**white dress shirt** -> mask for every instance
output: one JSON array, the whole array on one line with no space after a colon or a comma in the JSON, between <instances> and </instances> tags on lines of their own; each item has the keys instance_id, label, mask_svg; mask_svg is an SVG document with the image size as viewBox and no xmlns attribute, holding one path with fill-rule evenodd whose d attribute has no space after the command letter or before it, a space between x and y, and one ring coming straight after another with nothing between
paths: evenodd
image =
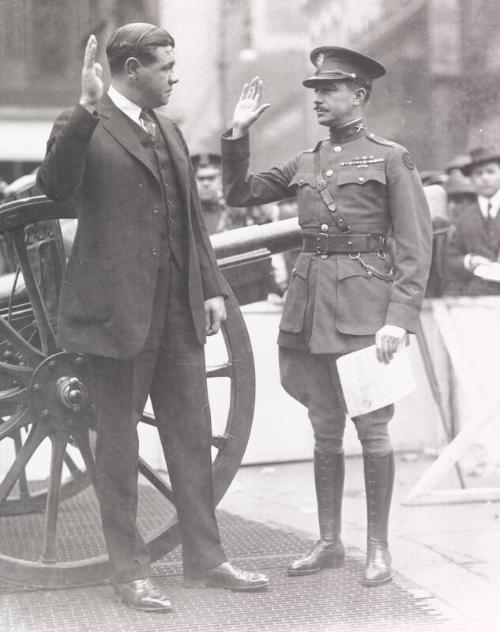
<instances>
[{"instance_id":1,"label":"white dress shirt","mask_svg":"<svg viewBox=\"0 0 500 632\"><path fill-rule=\"evenodd\" d=\"M487 198L483 196L478 195L478 202L481 213L485 219L492 218L490 219L495 219L499 211L500 205L500 189L491 198ZM491 209L488 215L488 209L491 204Z\"/></svg>"},{"instance_id":2,"label":"white dress shirt","mask_svg":"<svg viewBox=\"0 0 500 632\"><path fill-rule=\"evenodd\" d=\"M500 189L493 196L489 198L479 195L478 196L478 203L480 211L484 219L495 219L499 213L500 205ZM472 261L473 253L470 253L465 255L463 263L465 268L470 271L473 271Z\"/></svg>"},{"instance_id":3,"label":"white dress shirt","mask_svg":"<svg viewBox=\"0 0 500 632\"><path fill-rule=\"evenodd\" d=\"M111 85L108 91L108 95L116 107L122 111L129 118L144 129L144 127L140 115L142 108L130 100L119 92Z\"/></svg>"}]
</instances>

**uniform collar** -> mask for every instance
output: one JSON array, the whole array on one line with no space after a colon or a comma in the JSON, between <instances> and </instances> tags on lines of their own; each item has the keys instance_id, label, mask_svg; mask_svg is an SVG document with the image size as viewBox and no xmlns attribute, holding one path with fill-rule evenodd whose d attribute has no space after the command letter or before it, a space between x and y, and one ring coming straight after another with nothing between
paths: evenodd
<instances>
[{"instance_id":1,"label":"uniform collar","mask_svg":"<svg viewBox=\"0 0 500 632\"><path fill-rule=\"evenodd\" d=\"M332 143L341 143L345 142L366 136L366 131L363 119L359 117L339 127L334 128L330 128L330 139Z\"/></svg>"}]
</instances>

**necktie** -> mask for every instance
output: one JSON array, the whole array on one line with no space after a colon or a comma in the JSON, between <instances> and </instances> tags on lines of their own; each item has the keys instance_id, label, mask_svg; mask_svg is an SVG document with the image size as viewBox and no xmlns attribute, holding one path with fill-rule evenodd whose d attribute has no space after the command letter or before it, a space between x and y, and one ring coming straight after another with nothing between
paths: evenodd
<instances>
[{"instance_id":1,"label":"necktie","mask_svg":"<svg viewBox=\"0 0 500 632\"><path fill-rule=\"evenodd\" d=\"M143 127L151 138L154 139L156 136L157 127L151 112L151 110L143 109L140 114L139 117L142 122Z\"/></svg>"},{"instance_id":2,"label":"necktie","mask_svg":"<svg viewBox=\"0 0 500 632\"><path fill-rule=\"evenodd\" d=\"M488 203L487 212L487 218L490 222L493 218L493 206L491 202Z\"/></svg>"}]
</instances>

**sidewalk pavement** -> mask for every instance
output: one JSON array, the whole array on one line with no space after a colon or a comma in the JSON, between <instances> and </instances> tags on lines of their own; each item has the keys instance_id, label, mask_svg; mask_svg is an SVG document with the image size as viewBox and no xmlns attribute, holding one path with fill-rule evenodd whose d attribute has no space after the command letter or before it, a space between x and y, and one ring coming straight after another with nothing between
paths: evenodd
<instances>
[{"instance_id":1,"label":"sidewalk pavement","mask_svg":"<svg viewBox=\"0 0 500 632\"><path fill-rule=\"evenodd\" d=\"M448 607L454 618L471 632L499 631L500 627L500 504L487 502L417 506L404 506L401 501L432 462L431 457L421 454L396 455L396 479L390 529L390 543L393 560L393 568L419 586L424 596L434 596ZM219 507L244 517L267 524L299 530L315 537L317 533L317 523L312 461L273 465L249 466L241 468ZM348 457L346 465L346 479L343 509L343 539L346 545L365 550L366 535L365 524L365 502L362 461L361 457ZM482 485L481 472L474 470L475 479L467 475L467 485ZM451 472L447 484L459 487Z\"/></svg>"}]
</instances>

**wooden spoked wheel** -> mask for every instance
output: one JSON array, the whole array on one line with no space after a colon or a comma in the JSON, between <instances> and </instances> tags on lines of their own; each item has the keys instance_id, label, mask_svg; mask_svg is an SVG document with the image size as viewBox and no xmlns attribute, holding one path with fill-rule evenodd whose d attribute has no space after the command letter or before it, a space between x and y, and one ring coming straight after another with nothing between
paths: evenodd
<instances>
[{"instance_id":1,"label":"wooden spoked wheel","mask_svg":"<svg viewBox=\"0 0 500 632\"><path fill-rule=\"evenodd\" d=\"M37 197L6 204L0 207L0 233L13 245L18 268L17 285L24 284L23 290L9 294L8 305L3 305L0 328L0 579L44 587L76 586L97 583L108 578L108 563L98 524L98 512L93 488L94 468L94 409L89 362L85 355L58 349L55 336L57 296L65 260L58 220L74 217L71 208ZM208 384L225 383L223 390L228 400L223 407L223 419L216 420L213 441L213 475L216 503L222 498L240 466L250 433L255 397L255 378L252 351L243 316L231 291L228 287L228 316L218 342L220 362L207 368ZM155 524L144 534L153 560L163 556L180 543L172 491L167 477L141 457L139 468L148 495L155 494L153 505L158 510ZM75 533L90 515L95 513L94 530L98 530L98 537ZM26 529L27 520L33 531L28 545L21 550L16 531ZM76 527L72 521L81 500L89 506L82 521L78 515ZM155 426L154 416L144 414L141 426ZM44 467L46 472L41 478L37 473Z\"/></svg>"}]
</instances>

